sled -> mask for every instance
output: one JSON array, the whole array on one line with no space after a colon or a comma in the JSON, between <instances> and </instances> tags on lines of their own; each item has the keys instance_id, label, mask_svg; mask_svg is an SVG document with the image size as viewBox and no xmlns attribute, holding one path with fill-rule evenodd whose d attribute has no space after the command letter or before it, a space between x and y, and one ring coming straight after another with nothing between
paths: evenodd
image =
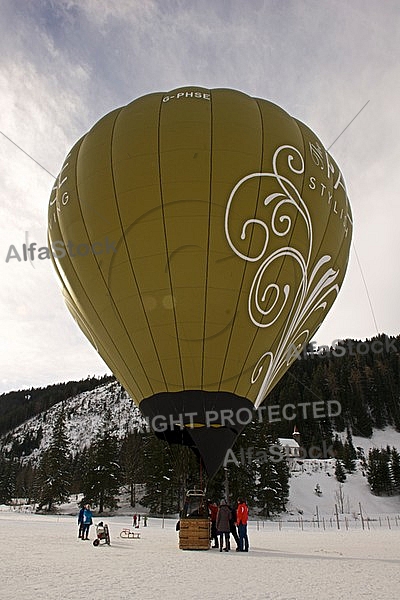
<instances>
[{"instance_id":1,"label":"sled","mask_svg":"<svg viewBox=\"0 0 400 600\"><path fill-rule=\"evenodd\" d=\"M120 537L123 538L136 539L140 539L141 535L140 532L137 532L133 531L129 528L124 528L120 533Z\"/></svg>"}]
</instances>

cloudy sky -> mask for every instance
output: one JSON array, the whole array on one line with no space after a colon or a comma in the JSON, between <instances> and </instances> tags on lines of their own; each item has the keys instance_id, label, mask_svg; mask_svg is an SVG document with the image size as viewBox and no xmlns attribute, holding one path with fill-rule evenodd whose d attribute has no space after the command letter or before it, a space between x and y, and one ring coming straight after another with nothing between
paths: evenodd
<instances>
[{"instance_id":1,"label":"cloudy sky","mask_svg":"<svg viewBox=\"0 0 400 600\"><path fill-rule=\"evenodd\" d=\"M399 335L400 280L397 263L400 247L399 220L400 160L400 8L397 0L245 0L120 0L114 4L107 0L0 0L0 307L0 392L103 374L109 370L80 332L64 305L50 260L19 262L15 257L6 262L12 244L22 253L22 244L27 241L46 246L47 208L53 180L71 146L104 114L146 93L169 90L184 85L232 88L273 101L314 130L330 151L344 173L354 216L354 245L343 290L316 337L317 344L329 344L337 338L365 339L380 332Z\"/></svg>"}]
</instances>

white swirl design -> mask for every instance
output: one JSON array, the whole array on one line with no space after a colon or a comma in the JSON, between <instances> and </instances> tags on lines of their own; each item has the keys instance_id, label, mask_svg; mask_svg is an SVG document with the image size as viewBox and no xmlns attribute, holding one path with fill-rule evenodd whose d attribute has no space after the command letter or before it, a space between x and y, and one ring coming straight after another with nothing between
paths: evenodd
<instances>
[{"instance_id":1,"label":"white swirl design","mask_svg":"<svg viewBox=\"0 0 400 600\"><path fill-rule=\"evenodd\" d=\"M318 310L325 310L332 302L327 299L332 294L338 295L339 287L336 281L339 271L329 266L332 257L326 254L321 256L310 273L310 263L313 246L313 229L310 213L299 191L288 178L279 173L278 162L284 158L291 172L297 175L304 174L304 160L299 150L291 146L285 145L277 148L272 159L272 173L252 173L241 179L232 190L227 204L225 216L225 235L230 246L237 256L246 261L260 263L256 272L250 289L248 301L248 311L250 319L255 326L262 328L269 328L282 317L282 313L286 310L282 325L282 332L275 351L266 351L257 361L251 377L251 384L255 384L262 375L263 379L255 404L256 408L261 404L277 376L293 361L295 356L315 332L308 329L306 324L310 316ZM269 210L268 222L255 218L247 219L241 229L240 240L248 243L254 227L258 227L263 232L264 238L261 251L254 256L242 252L232 239L230 228L232 207L242 186L251 180L266 177L272 179L277 185L276 190L265 198L263 203ZM268 277L268 271L275 261L281 260L286 257L291 257L294 269L299 273L295 283L288 282L278 283ZM294 221L302 223L306 232L307 250L285 245L272 251L269 247L271 241L288 236L294 227ZM289 213L295 211L296 219ZM291 243L295 244L297 240L292 238ZM265 306L268 297L268 307Z\"/></svg>"}]
</instances>

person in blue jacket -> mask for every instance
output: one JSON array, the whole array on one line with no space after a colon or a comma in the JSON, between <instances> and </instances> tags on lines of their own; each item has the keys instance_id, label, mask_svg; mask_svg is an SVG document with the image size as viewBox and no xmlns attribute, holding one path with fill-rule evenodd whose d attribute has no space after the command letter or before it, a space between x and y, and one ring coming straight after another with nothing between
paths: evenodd
<instances>
[{"instance_id":1,"label":"person in blue jacket","mask_svg":"<svg viewBox=\"0 0 400 600\"><path fill-rule=\"evenodd\" d=\"M82 540L84 539L88 540L89 530L93 522L92 519L92 512L89 504L86 504L84 508L82 526Z\"/></svg>"}]
</instances>

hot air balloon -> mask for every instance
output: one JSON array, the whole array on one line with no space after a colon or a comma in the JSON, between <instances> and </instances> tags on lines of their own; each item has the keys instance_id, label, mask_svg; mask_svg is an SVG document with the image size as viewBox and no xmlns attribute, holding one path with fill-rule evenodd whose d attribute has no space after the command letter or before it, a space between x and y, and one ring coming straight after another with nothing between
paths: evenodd
<instances>
[{"instance_id":1,"label":"hot air balloon","mask_svg":"<svg viewBox=\"0 0 400 600\"><path fill-rule=\"evenodd\" d=\"M335 161L310 129L273 103L231 89L208 89L193 86L149 94L107 114L75 144L65 159L52 191L49 204L48 238L67 307L86 336L140 408L155 432L169 441L194 446L211 477L219 468L226 452L304 346L313 337L336 298L345 275L352 232L352 217L343 177Z\"/></svg>"}]
</instances>

